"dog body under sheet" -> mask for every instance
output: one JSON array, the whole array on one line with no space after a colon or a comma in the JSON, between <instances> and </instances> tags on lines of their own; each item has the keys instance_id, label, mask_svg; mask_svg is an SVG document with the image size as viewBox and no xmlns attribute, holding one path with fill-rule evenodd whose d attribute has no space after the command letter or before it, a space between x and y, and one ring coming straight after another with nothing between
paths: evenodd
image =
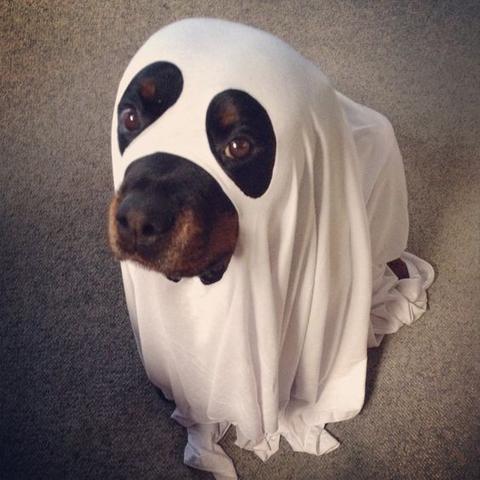
<instances>
[{"instance_id":1,"label":"dog body under sheet","mask_svg":"<svg viewBox=\"0 0 480 480\"><path fill-rule=\"evenodd\" d=\"M149 379L177 404L173 417L189 430L185 458L187 465L213 472L217 479L236 479L234 465L218 444L230 425L236 426L238 446L253 450L264 461L276 451L282 435L295 450L321 455L337 447L338 443L324 428L325 424L351 418L361 410L364 401L367 346L377 346L384 335L416 320L427 308L426 290L433 280L433 270L426 262L405 251L408 234L407 195L402 160L391 125L381 114L355 103L334 90L318 68L275 37L252 28L219 20L193 19L172 24L151 37L130 62L120 84L116 103L135 74L151 62L168 61L180 68L185 86L176 104L135 139L121 155L118 144L116 112L113 120L112 139L114 183L118 189L129 164L142 156L164 151L190 159L214 177L237 209L239 221L238 245L222 280L206 286L195 276L173 283L157 272L149 271L129 260L121 263L127 304L137 344ZM277 138L277 148L271 181L267 191L256 199L244 194L229 178L212 155L205 130L205 116L210 100L222 90L234 88L248 93L262 105L270 117ZM386 263L400 257L407 265L409 277L399 280Z\"/></svg>"}]
</instances>

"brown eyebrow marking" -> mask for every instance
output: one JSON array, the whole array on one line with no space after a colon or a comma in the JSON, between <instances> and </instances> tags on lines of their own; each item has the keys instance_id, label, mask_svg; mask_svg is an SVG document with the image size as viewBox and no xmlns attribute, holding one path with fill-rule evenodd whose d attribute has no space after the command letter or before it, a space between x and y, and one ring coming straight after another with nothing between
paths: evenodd
<instances>
[{"instance_id":1,"label":"brown eyebrow marking","mask_svg":"<svg viewBox=\"0 0 480 480\"><path fill-rule=\"evenodd\" d=\"M155 96L156 92L156 88L155 81L153 78L149 77L148 78L142 79L140 83L139 92L142 98L146 100L153 100Z\"/></svg>"},{"instance_id":2,"label":"brown eyebrow marking","mask_svg":"<svg viewBox=\"0 0 480 480\"><path fill-rule=\"evenodd\" d=\"M218 116L219 122L221 127L226 128L239 121L240 119L238 110L234 104L228 101L223 107L219 113L218 111Z\"/></svg>"}]
</instances>

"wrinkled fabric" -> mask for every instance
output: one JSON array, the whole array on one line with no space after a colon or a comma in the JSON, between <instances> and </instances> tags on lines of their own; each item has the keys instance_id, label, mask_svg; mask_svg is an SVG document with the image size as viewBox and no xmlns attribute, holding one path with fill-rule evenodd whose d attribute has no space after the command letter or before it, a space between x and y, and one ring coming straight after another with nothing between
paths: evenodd
<instances>
[{"instance_id":1,"label":"wrinkled fabric","mask_svg":"<svg viewBox=\"0 0 480 480\"><path fill-rule=\"evenodd\" d=\"M238 244L224 277L213 285L203 285L198 278L184 278L177 284L128 260L121 264L126 300L138 348L149 379L177 404L172 417L189 430L184 463L213 473L217 479L237 479L233 464L218 443L230 426L236 427L238 447L251 450L264 461L277 451L282 435L294 450L319 455L335 449L339 443L325 429L325 424L348 419L358 414L364 402L367 347L378 345L384 335L416 320L427 308L426 290L433 280L432 266L405 251L408 234L407 194L401 155L390 123L384 116L337 93L318 68L276 37L250 27L214 19L189 19L167 26L152 36L131 60L120 82L115 108L131 79L143 68L156 60L174 63L182 72L185 87L176 104L143 132L120 154L116 136L117 120L114 113L112 129L112 156L115 189L120 186L126 167L137 158L156 152L168 152L193 161L213 176L238 210L240 229ZM244 195L222 169L210 151L204 122L209 102L217 93L230 88L242 90L254 97L267 111L276 134L277 146L273 176L268 190L257 199ZM385 263L400 257L406 262L411 278L399 280Z\"/></svg>"}]
</instances>

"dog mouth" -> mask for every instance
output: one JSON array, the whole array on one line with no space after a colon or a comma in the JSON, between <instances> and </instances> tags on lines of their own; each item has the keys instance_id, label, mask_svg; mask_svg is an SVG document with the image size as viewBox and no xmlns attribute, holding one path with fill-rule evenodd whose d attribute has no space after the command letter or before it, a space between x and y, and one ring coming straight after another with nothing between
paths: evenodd
<instances>
[{"instance_id":1,"label":"dog mouth","mask_svg":"<svg viewBox=\"0 0 480 480\"><path fill-rule=\"evenodd\" d=\"M227 269L236 246L239 230L238 213L220 188L220 195L216 187L212 202L205 202L205 196L201 196L204 202L189 201L182 206L160 210L151 206L160 203L148 188L146 193L130 188L126 181L110 202L108 214L108 243L115 258L121 261L130 260L149 270L161 273L175 283L186 277L198 276L204 284L211 284L220 280Z\"/></svg>"}]
</instances>

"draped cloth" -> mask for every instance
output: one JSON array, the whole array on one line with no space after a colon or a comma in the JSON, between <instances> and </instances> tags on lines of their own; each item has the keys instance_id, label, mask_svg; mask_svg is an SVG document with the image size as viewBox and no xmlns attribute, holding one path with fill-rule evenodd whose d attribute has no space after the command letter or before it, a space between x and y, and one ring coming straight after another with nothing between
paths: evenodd
<instances>
[{"instance_id":1,"label":"draped cloth","mask_svg":"<svg viewBox=\"0 0 480 480\"><path fill-rule=\"evenodd\" d=\"M183 279L177 284L128 260L121 263L127 305L137 345L149 379L177 404L172 417L189 430L184 463L213 473L216 479L237 479L233 464L218 443L230 426L236 428L237 444L266 460L277 451L282 435L294 450L319 455L335 449L339 443L325 429L325 424L351 418L360 411L364 402L367 347L379 345L383 337L418 319L427 308L426 290L433 281L433 269L428 263L405 251L408 237L407 195L403 163L392 128L386 117L339 94L316 66L273 35L247 26L214 19L188 19L167 26L149 38L129 63L119 85L112 128L112 156L115 189L120 186L126 167L137 158L156 152L166 152L190 159L213 176L234 205L239 215L239 240L224 278L211 285L203 285L197 277ZM212 97L226 89L244 90L264 107L273 125L277 144L272 180L266 192L258 198L247 197L224 172L209 149L204 117ZM174 63L182 72L185 86L176 104L138 136L120 155L117 137L116 107L129 82L142 68L158 60ZM386 264L399 257L406 263L410 278L399 280Z\"/></svg>"}]
</instances>

